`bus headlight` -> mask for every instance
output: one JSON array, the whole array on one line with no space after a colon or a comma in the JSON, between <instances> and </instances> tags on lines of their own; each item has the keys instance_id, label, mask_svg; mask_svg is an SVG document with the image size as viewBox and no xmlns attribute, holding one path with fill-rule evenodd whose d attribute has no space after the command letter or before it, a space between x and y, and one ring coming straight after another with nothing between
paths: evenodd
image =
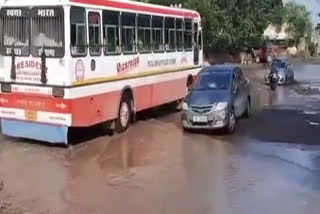
<instances>
[{"instance_id":1,"label":"bus headlight","mask_svg":"<svg viewBox=\"0 0 320 214\"><path fill-rule=\"evenodd\" d=\"M65 94L64 93L64 88L56 87L55 86L52 90L52 95L55 97L63 98Z\"/></svg>"},{"instance_id":2,"label":"bus headlight","mask_svg":"<svg viewBox=\"0 0 320 214\"><path fill-rule=\"evenodd\" d=\"M6 83L2 83L1 86L1 92L10 93L11 93L12 89L10 84Z\"/></svg>"}]
</instances>

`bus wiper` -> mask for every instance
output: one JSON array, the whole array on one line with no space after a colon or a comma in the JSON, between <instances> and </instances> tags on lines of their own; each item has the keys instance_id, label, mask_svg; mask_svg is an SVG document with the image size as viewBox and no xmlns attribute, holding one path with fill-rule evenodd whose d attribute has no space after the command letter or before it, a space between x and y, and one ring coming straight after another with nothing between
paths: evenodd
<instances>
[{"instance_id":1,"label":"bus wiper","mask_svg":"<svg viewBox=\"0 0 320 214\"><path fill-rule=\"evenodd\" d=\"M47 75L46 60L45 48L44 45L42 49L41 60L41 82L44 84L48 83L47 82L47 77L46 73Z\"/></svg>"},{"instance_id":2,"label":"bus wiper","mask_svg":"<svg viewBox=\"0 0 320 214\"><path fill-rule=\"evenodd\" d=\"M11 70L10 77L13 81L14 80L16 79L16 75L15 60L14 46L14 42L12 45L11 54Z\"/></svg>"}]
</instances>

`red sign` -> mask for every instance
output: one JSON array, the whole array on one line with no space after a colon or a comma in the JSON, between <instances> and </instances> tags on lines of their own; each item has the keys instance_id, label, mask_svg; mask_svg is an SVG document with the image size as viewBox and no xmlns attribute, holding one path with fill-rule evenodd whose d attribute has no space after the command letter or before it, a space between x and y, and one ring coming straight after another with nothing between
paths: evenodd
<instances>
[{"instance_id":1,"label":"red sign","mask_svg":"<svg viewBox=\"0 0 320 214\"><path fill-rule=\"evenodd\" d=\"M11 93L12 94L1 94L0 97L0 107L11 108L16 108L29 110L40 111L50 112L61 113L68 113L71 111L70 102L69 100L63 100L65 99L46 97L32 96L28 96Z\"/></svg>"}]
</instances>

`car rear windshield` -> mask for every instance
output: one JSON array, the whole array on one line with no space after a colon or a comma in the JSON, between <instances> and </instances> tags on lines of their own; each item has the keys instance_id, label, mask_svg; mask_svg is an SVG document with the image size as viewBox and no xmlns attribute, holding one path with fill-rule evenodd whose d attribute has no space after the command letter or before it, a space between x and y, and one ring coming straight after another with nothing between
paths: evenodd
<instances>
[{"instance_id":1,"label":"car rear windshield","mask_svg":"<svg viewBox=\"0 0 320 214\"><path fill-rule=\"evenodd\" d=\"M199 75L194 86L194 90L202 90L211 89L226 90L229 88L230 74L229 72L206 72L199 74Z\"/></svg>"}]
</instances>

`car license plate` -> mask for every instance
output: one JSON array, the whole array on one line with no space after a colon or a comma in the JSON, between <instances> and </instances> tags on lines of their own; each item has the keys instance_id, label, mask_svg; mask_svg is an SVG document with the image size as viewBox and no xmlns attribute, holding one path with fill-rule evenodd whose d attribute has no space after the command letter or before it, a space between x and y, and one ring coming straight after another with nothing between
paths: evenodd
<instances>
[{"instance_id":1,"label":"car license plate","mask_svg":"<svg viewBox=\"0 0 320 214\"><path fill-rule=\"evenodd\" d=\"M26 120L31 121L37 121L37 115L38 117L37 112L38 111L30 110L25 110L25 116Z\"/></svg>"},{"instance_id":2,"label":"car license plate","mask_svg":"<svg viewBox=\"0 0 320 214\"><path fill-rule=\"evenodd\" d=\"M194 116L193 118L193 122L206 123L208 122L208 120L207 116Z\"/></svg>"}]
</instances>

